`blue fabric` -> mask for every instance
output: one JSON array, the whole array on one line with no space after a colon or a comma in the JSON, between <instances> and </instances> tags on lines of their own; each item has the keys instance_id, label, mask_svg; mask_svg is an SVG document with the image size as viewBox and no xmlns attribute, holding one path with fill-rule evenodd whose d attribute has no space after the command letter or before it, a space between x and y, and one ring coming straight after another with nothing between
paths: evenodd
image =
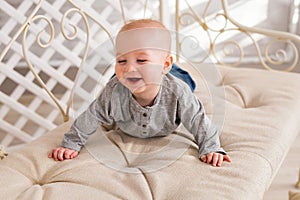
<instances>
[{"instance_id":1,"label":"blue fabric","mask_svg":"<svg viewBox=\"0 0 300 200\"><path fill-rule=\"evenodd\" d=\"M176 77L180 79L186 83L187 83L190 88L193 93L196 87L196 85L194 81L187 71L186 71L182 69L177 65L173 63L172 66L171 71L170 69L170 74L171 74ZM114 74L111 78L112 78L116 75Z\"/></svg>"},{"instance_id":2,"label":"blue fabric","mask_svg":"<svg viewBox=\"0 0 300 200\"><path fill-rule=\"evenodd\" d=\"M171 70L170 71L171 74L180 79L188 84L192 91L193 93L196 87L196 85L194 81L187 71L184 70L180 68L180 67L173 63L172 66Z\"/></svg>"}]
</instances>

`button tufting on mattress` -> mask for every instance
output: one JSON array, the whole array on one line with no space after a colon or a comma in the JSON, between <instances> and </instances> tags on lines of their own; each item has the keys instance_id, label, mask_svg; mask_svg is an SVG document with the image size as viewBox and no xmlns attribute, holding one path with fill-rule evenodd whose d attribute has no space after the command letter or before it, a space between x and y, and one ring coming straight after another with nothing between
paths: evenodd
<instances>
[{"instance_id":1,"label":"button tufting on mattress","mask_svg":"<svg viewBox=\"0 0 300 200\"><path fill-rule=\"evenodd\" d=\"M37 183L35 184L34 184L30 187L41 187L45 185L43 184L41 184Z\"/></svg>"},{"instance_id":2,"label":"button tufting on mattress","mask_svg":"<svg viewBox=\"0 0 300 200\"><path fill-rule=\"evenodd\" d=\"M226 95L225 97L227 101L239 107L243 108L247 108L247 104L245 98L243 94L237 85L231 84L227 84L229 85L224 85L224 88Z\"/></svg>"},{"instance_id":3,"label":"button tufting on mattress","mask_svg":"<svg viewBox=\"0 0 300 200\"><path fill-rule=\"evenodd\" d=\"M42 178L38 180L34 180L32 183L31 187L38 186L43 186L49 184L49 182L48 181L43 179L44 178Z\"/></svg>"},{"instance_id":4,"label":"button tufting on mattress","mask_svg":"<svg viewBox=\"0 0 300 200\"><path fill-rule=\"evenodd\" d=\"M230 104L234 104L234 105L244 109L249 109L258 108L270 104L264 97L261 93L257 93L252 91L249 92L249 88L243 88L237 84L224 84L224 88L226 95L225 97L227 102L230 102Z\"/></svg>"}]
</instances>

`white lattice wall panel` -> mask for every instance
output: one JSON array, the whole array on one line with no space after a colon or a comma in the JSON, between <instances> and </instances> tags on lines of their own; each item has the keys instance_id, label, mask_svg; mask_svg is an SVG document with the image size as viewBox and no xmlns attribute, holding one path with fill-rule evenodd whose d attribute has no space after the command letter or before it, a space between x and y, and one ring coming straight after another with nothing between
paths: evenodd
<instances>
[{"instance_id":1,"label":"white lattice wall panel","mask_svg":"<svg viewBox=\"0 0 300 200\"><path fill-rule=\"evenodd\" d=\"M99 92L103 86L113 73L114 54L112 41L117 31L124 22L124 15L126 20L136 18L151 17L157 19L159 15L159 1L139 1L129 0L125 1L109 0L104 1L88 0L82 1L49 0L45 1L29 0L1 0L0 5L0 85L0 136L1 144L11 150L17 146L31 141L63 122L63 118L59 109L42 87L27 66L32 65L36 74L40 77L50 92L54 94L63 111L66 111L72 88L74 88L74 95L70 113L71 117L77 116ZM31 14L37 9L35 16L43 15L44 17L39 19L31 18ZM80 66L82 67L80 75L75 86L74 81ZM85 50L87 50L87 57L83 65L80 64L85 56ZM60 26L63 18L66 24L61 28ZM24 51L28 58L28 64L24 58ZM67 38L62 34L62 29L66 32ZM50 41L52 30L54 35ZM48 47L40 47L39 43ZM24 29L26 34L23 40ZM74 38L66 39L74 35ZM87 20L85 23L84 16Z\"/></svg>"}]
</instances>

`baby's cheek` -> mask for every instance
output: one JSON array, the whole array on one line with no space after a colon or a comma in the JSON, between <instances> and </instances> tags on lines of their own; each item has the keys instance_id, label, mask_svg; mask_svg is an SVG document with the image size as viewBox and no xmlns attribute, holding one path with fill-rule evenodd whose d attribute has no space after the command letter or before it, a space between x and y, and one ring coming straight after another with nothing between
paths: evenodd
<instances>
[{"instance_id":1,"label":"baby's cheek","mask_svg":"<svg viewBox=\"0 0 300 200\"><path fill-rule=\"evenodd\" d=\"M161 84L161 80L163 73L163 66L158 64L147 64L142 66L138 68L138 70L140 74L141 74L143 78L145 83L148 84Z\"/></svg>"},{"instance_id":2,"label":"baby's cheek","mask_svg":"<svg viewBox=\"0 0 300 200\"><path fill-rule=\"evenodd\" d=\"M119 69L121 68L116 66L115 68L115 72L117 79L118 77L119 81L122 76L122 74L123 74L121 69Z\"/></svg>"}]
</instances>

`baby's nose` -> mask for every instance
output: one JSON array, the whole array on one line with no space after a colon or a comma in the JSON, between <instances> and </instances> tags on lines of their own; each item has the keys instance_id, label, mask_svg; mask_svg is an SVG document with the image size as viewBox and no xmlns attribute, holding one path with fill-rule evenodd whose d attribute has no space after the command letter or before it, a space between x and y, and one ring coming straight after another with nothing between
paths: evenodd
<instances>
[{"instance_id":1,"label":"baby's nose","mask_svg":"<svg viewBox=\"0 0 300 200\"><path fill-rule=\"evenodd\" d=\"M135 65L131 63L127 63L125 68L125 72L129 72L136 71L136 69Z\"/></svg>"}]
</instances>

